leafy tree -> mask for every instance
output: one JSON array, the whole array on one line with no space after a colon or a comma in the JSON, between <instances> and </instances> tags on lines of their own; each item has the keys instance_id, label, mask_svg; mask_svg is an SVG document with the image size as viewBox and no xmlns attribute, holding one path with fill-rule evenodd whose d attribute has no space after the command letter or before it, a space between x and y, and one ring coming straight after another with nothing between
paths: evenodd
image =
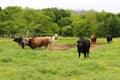
<instances>
[{"instance_id":1,"label":"leafy tree","mask_svg":"<svg viewBox=\"0 0 120 80\"><path fill-rule=\"evenodd\" d=\"M13 14L18 13L22 10L21 7L15 6L10 6L6 8L2 11L6 14L6 20L11 20L12 19L12 15L15 15Z\"/></svg>"},{"instance_id":2,"label":"leafy tree","mask_svg":"<svg viewBox=\"0 0 120 80\"><path fill-rule=\"evenodd\" d=\"M96 17L96 19L98 28L96 34L99 36L105 36L107 34L106 29L106 22L105 24L106 20L106 17L108 13L104 11L101 12L96 14L97 19Z\"/></svg>"},{"instance_id":3,"label":"leafy tree","mask_svg":"<svg viewBox=\"0 0 120 80\"><path fill-rule=\"evenodd\" d=\"M57 25L61 27L69 25L73 22L72 21L70 18L66 17L62 18L56 22L59 24Z\"/></svg>"},{"instance_id":4,"label":"leafy tree","mask_svg":"<svg viewBox=\"0 0 120 80\"><path fill-rule=\"evenodd\" d=\"M49 8L41 10L43 14L49 17L50 17L52 22L55 22L56 18L55 14L54 13L51 8Z\"/></svg>"},{"instance_id":5,"label":"leafy tree","mask_svg":"<svg viewBox=\"0 0 120 80\"><path fill-rule=\"evenodd\" d=\"M6 16L4 12L2 11L0 11L0 22L2 22L6 20L6 18L5 20Z\"/></svg>"},{"instance_id":6,"label":"leafy tree","mask_svg":"<svg viewBox=\"0 0 120 80\"><path fill-rule=\"evenodd\" d=\"M119 30L118 24L119 22L116 16L112 13L109 13L104 11L102 12L97 14L98 27L97 34L101 36L106 36L104 35L110 34L114 37L117 36L118 32L119 34L118 28ZM100 18L100 16L101 16L101 17Z\"/></svg>"},{"instance_id":7,"label":"leafy tree","mask_svg":"<svg viewBox=\"0 0 120 80\"><path fill-rule=\"evenodd\" d=\"M106 30L107 34L111 34L113 37L117 37L118 35L117 34L119 33L119 29L117 23L119 23L119 21L117 20L115 15L110 13L108 13L107 17L108 17L106 22L107 26L107 30L106 28L107 32Z\"/></svg>"},{"instance_id":8,"label":"leafy tree","mask_svg":"<svg viewBox=\"0 0 120 80\"><path fill-rule=\"evenodd\" d=\"M88 37L92 34L96 34L99 36L105 36L106 34L110 34L114 37L116 37L120 36L120 13L116 14L110 13L104 11L100 12L97 12L93 10L86 11L84 10L79 11L79 10L74 11L72 10L67 10L55 8L50 8L39 10L37 10L29 8L22 9L21 7L15 6L8 6L7 8L3 9L2 10L0 6L0 34L15 34L17 33L26 34L27 31L29 31L31 35L32 34L53 34L58 33L63 36L75 36L80 37L84 36Z\"/></svg>"},{"instance_id":9,"label":"leafy tree","mask_svg":"<svg viewBox=\"0 0 120 80\"><path fill-rule=\"evenodd\" d=\"M70 26L64 26L66 27L62 27L61 34L62 35L66 37L67 36L73 36L72 27Z\"/></svg>"},{"instance_id":10,"label":"leafy tree","mask_svg":"<svg viewBox=\"0 0 120 80\"><path fill-rule=\"evenodd\" d=\"M85 22L82 20L78 22L74 22L70 25L74 28L73 29L74 36L77 36L81 37L87 35L85 34L86 30L85 32L86 28L85 26L84 28Z\"/></svg>"},{"instance_id":11,"label":"leafy tree","mask_svg":"<svg viewBox=\"0 0 120 80\"><path fill-rule=\"evenodd\" d=\"M92 34L96 34L97 27L96 22L96 12L91 10L90 11L83 13L79 15L79 19L77 20L80 20L75 22L71 25L74 26L74 29L73 29L76 34L74 35L81 36L86 36L87 37L91 35Z\"/></svg>"}]
</instances>

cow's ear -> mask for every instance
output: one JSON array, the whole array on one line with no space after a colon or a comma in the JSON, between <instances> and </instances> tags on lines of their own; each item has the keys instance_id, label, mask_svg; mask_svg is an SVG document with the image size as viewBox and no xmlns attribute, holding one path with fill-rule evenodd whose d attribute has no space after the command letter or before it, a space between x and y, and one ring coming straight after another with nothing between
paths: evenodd
<instances>
[{"instance_id":1,"label":"cow's ear","mask_svg":"<svg viewBox=\"0 0 120 80\"><path fill-rule=\"evenodd\" d=\"M29 39L30 43L32 40L33 39Z\"/></svg>"},{"instance_id":2,"label":"cow's ear","mask_svg":"<svg viewBox=\"0 0 120 80\"><path fill-rule=\"evenodd\" d=\"M31 41L31 39L28 39L27 42L30 43Z\"/></svg>"},{"instance_id":3,"label":"cow's ear","mask_svg":"<svg viewBox=\"0 0 120 80\"><path fill-rule=\"evenodd\" d=\"M30 39L27 41L29 46L31 45L32 41L32 39Z\"/></svg>"}]
</instances>

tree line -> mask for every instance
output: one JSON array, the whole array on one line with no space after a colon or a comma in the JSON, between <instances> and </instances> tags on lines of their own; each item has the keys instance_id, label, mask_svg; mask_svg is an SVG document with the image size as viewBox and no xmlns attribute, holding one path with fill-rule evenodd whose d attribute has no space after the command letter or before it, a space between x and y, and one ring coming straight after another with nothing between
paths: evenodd
<instances>
[{"instance_id":1,"label":"tree line","mask_svg":"<svg viewBox=\"0 0 120 80\"><path fill-rule=\"evenodd\" d=\"M92 34L96 34L98 36L102 37L108 34L112 35L114 37L120 37L120 13L117 13L117 14L104 11L98 12L94 10L87 10L89 11L81 10L69 10L54 8L37 9L27 8L22 8L18 6L9 6L4 9L3 10L0 6L0 35L7 34L26 34L28 30L29 32L29 34L47 34L51 35L57 33L62 36L72 36L77 37L84 36L88 37Z\"/></svg>"}]
</instances>

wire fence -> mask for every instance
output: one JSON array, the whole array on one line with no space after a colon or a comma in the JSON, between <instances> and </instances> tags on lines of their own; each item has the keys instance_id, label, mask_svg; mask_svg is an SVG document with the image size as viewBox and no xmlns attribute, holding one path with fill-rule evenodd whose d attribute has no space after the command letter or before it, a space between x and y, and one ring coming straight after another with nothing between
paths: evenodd
<instances>
[{"instance_id":1,"label":"wire fence","mask_svg":"<svg viewBox=\"0 0 120 80\"><path fill-rule=\"evenodd\" d=\"M33 34L29 35L23 34L2 34L1 36L0 34L0 38L3 38L8 39L6 38L11 39L12 39L16 37L21 37L19 36L24 37L39 37L50 36L54 36L51 34Z\"/></svg>"}]
</instances>

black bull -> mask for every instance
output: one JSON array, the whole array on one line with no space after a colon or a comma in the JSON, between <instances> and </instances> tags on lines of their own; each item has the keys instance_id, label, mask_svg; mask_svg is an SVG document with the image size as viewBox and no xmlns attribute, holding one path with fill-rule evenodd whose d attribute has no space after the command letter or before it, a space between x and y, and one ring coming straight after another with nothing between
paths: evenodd
<instances>
[{"instance_id":1,"label":"black bull","mask_svg":"<svg viewBox=\"0 0 120 80\"><path fill-rule=\"evenodd\" d=\"M15 42L17 42L24 50L24 46L27 44L24 38L22 37L17 37L12 40Z\"/></svg>"},{"instance_id":2,"label":"black bull","mask_svg":"<svg viewBox=\"0 0 120 80\"><path fill-rule=\"evenodd\" d=\"M112 36L110 35L106 35L106 39L108 43L112 42Z\"/></svg>"},{"instance_id":3,"label":"black bull","mask_svg":"<svg viewBox=\"0 0 120 80\"><path fill-rule=\"evenodd\" d=\"M77 45L78 55L79 59L82 52L84 54L84 58L90 57L89 56L90 41L89 40L84 38L80 38L77 42L78 44Z\"/></svg>"}]
</instances>

